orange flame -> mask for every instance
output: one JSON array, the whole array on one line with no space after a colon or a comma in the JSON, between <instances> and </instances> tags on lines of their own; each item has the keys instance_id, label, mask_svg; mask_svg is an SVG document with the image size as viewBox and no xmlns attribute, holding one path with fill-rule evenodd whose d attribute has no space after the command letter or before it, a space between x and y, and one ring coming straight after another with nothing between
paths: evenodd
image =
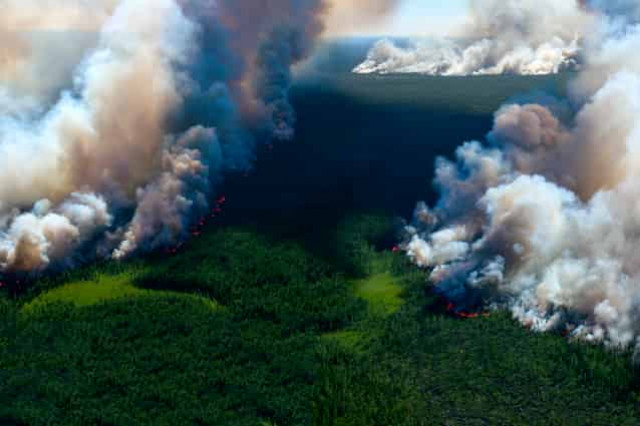
<instances>
[{"instance_id":1,"label":"orange flame","mask_svg":"<svg viewBox=\"0 0 640 426\"><path fill-rule=\"evenodd\" d=\"M491 313L487 312L478 313L476 312L457 311L453 302L448 302L447 304L446 311L450 314L463 319L472 319L482 317L489 317Z\"/></svg>"}]
</instances>

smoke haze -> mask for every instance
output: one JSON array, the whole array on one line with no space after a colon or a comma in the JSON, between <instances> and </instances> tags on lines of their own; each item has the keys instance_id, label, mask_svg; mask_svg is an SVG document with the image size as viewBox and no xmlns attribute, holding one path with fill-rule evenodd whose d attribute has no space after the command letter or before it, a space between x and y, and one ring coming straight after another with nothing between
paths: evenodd
<instances>
[{"instance_id":1,"label":"smoke haze","mask_svg":"<svg viewBox=\"0 0 640 426\"><path fill-rule=\"evenodd\" d=\"M432 209L421 202L416 210L414 224L407 228L406 251L418 266L430 268L438 289L462 309L473 309L485 305L507 307L518 320L536 330L564 330L576 338L604 342L613 346L640 346L640 264L636 251L640 243L640 126L640 65L634 53L640 48L640 26L636 25L637 1L594 2L583 5L594 21L594 29L584 41L584 69L572 83L569 99L537 98L505 105L495 114L494 126L485 143L467 142L457 150L455 161L438 160L435 183L442 196Z\"/></svg>"},{"instance_id":2,"label":"smoke haze","mask_svg":"<svg viewBox=\"0 0 640 426\"><path fill-rule=\"evenodd\" d=\"M339 36L359 34L369 32L373 30L388 19L400 4L402 0L329 0L326 12L326 26L325 31L328 36Z\"/></svg>"}]
</instances>

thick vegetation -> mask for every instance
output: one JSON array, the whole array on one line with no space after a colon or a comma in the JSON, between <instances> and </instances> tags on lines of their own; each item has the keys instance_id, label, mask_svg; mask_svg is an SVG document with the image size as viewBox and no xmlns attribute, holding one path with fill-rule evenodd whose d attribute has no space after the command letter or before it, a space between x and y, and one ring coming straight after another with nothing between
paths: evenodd
<instances>
[{"instance_id":1,"label":"thick vegetation","mask_svg":"<svg viewBox=\"0 0 640 426\"><path fill-rule=\"evenodd\" d=\"M533 334L513 323L505 313L468 320L450 316L427 286L424 274L407 265L404 257L383 248L390 221L380 216L354 216L343 221L334 234L326 233L324 256L309 254L301 242L283 242L241 227L210 230L172 257L160 256L133 264L105 265L37 283L27 295L3 298L0 303L0 425L282 425L550 425L637 425L637 375L627 354L605 352L603 348L567 342L561 336Z\"/></svg>"}]
</instances>

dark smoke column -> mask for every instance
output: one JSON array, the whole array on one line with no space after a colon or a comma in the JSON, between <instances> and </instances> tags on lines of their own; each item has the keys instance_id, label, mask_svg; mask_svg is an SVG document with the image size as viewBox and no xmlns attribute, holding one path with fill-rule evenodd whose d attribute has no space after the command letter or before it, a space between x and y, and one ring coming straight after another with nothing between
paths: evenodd
<instances>
[{"instance_id":1,"label":"dark smoke column","mask_svg":"<svg viewBox=\"0 0 640 426\"><path fill-rule=\"evenodd\" d=\"M294 134L295 113L287 97L292 82L291 67L308 57L323 29L322 21L327 7L324 0L223 0L217 4L216 14L219 21L225 29L230 51L234 53L233 64L238 72L233 77L231 85L240 101L240 106L245 117L270 138L281 140L290 139Z\"/></svg>"}]
</instances>

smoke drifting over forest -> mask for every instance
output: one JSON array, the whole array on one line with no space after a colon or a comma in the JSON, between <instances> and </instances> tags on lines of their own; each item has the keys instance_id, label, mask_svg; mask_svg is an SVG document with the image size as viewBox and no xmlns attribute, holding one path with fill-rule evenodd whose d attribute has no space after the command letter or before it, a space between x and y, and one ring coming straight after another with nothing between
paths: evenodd
<instances>
[{"instance_id":1,"label":"smoke drifting over forest","mask_svg":"<svg viewBox=\"0 0 640 426\"><path fill-rule=\"evenodd\" d=\"M578 67L584 37L596 29L597 21L587 7L573 0L472 0L466 22L454 39L443 39L411 42L408 46L400 46L385 38L372 47L366 60L354 69L355 73L418 73L432 75L458 75L515 74L530 75L551 74Z\"/></svg>"},{"instance_id":2,"label":"smoke drifting over forest","mask_svg":"<svg viewBox=\"0 0 640 426\"><path fill-rule=\"evenodd\" d=\"M48 0L0 0L0 235L0 273L9 274L32 273L97 258L121 258L177 243L188 237L191 226L208 213L217 188L226 173L247 171L254 161L255 144L292 138L296 114L288 100L292 66L308 57L335 10L359 10L364 21L380 19L396 2L325 3L320 0ZM640 3L636 1L484 1L474 2L463 44L431 45L427 53L380 43L359 72L418 72L451 75L511 73L536 74L579 68L566 100L538 96L505 105L495 114L494 125L485 142L471 141L458 148L455 161L438 160L436 180L442 198L434 207L419 204L404 247L418 266L431 268L438 289L463 310L489 305L510 308L517 319L537 330L564 329L577 338L640 347L640 262L634 252L640 244L640 70Z\"/></svg>"},{"instance_id":3,"label":"smoke drifting over forest","mask_svg":"<svg viewBox=\"0 0 640 426\"><path fill-rule=\"evenodd\" d=\"M467 142L457 150L455 161L438 160L435 183L441 194L439 202L432 208L420 203L405 246L416 265L433 268L432 276L439 290L464 310L488 305L508 307L521 322L537 330L563 330L578 338L603 342L615 346L640 346L640 262L638 257L640 218L640 64L635 53L640 49L640 27L637 23L638 2L633 1L583 2L580 9L588 12L592 31L584 34L583 69L571 84L569 99L532 97L528 100L504 105L495 115L494 125L485 143ZM529 32L543 34L546 27L537 28L535 19Z\"/></svg>"}]
</instances>

